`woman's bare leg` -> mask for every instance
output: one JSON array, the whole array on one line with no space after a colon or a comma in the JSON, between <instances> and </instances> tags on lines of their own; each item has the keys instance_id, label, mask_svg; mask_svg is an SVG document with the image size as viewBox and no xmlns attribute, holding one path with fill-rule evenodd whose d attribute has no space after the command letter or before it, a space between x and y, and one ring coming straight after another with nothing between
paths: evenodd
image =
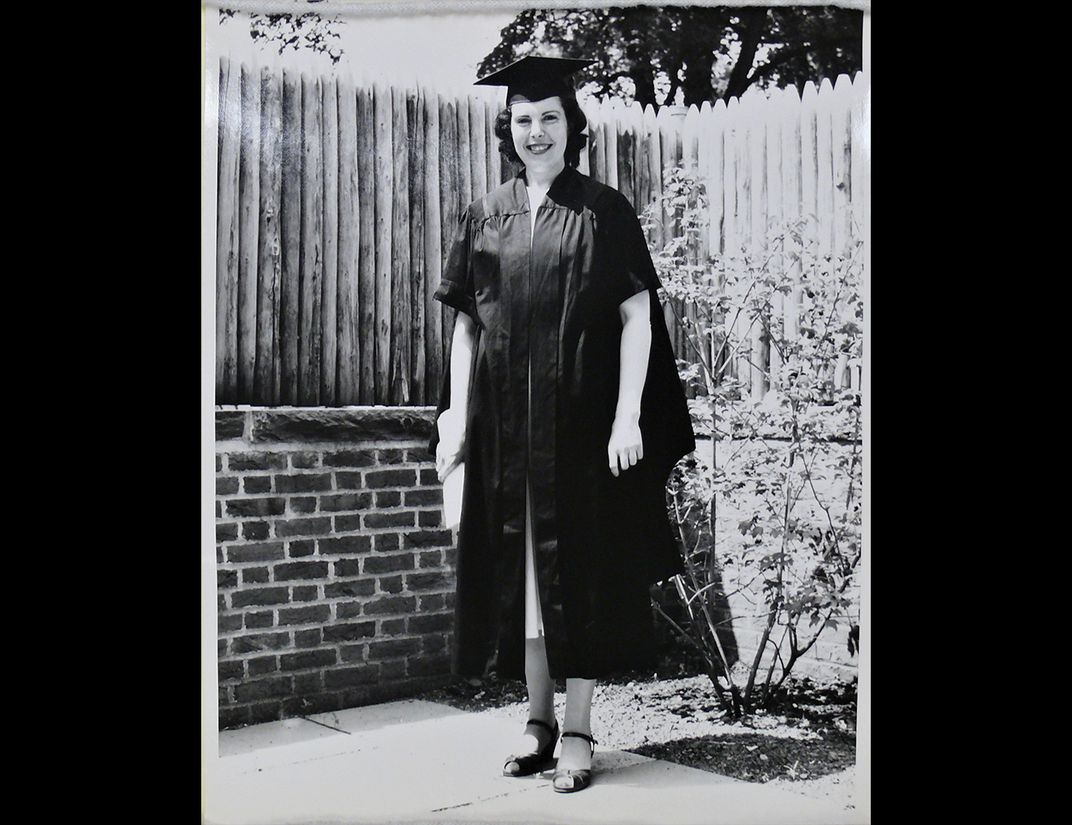
<instances>
[{"instance_id":1,"label":"woman's bare leg","mask_svg":"<svg viewBox=\"0 0 1072 825\"><path fill-rule=\"evenodd\" d=\"M537 638L529 638L525 640L526 650L525 663L526 679L530 708L530 718L536 718L554 726L554 682L549 673L544 636Z\"/></svg>"},{"instance_id":2,"label":"woman's bare leg","mask_svg":"<svg viewBox=\"0 0 1072 825\"><path fill-rule=\"evenodd\" d=\"M529 700L529 717L543 721L554 728L554 682L549 674L544 636L537 638L526 638L525 643L525 662L526 682ZM521 739L518 743L516 753L530 753L540 751L552 737L550 731L535 725L527 725Z\"/></svg>"},{"instance_id":3,"label":"woman's bare leg","mask_svg":"<svg viewBox=\"0 0 1072 825\"><path fill-rule=\"evenodd\" d=\"M554 728L554 682L550 676L544 635L525 638L525 671L530 710L529 718L542 721ZM541 626L541 608L538 595L531 592L535 586L534 533L532 518L532 497L531 486L526 487L526 614L534 607L537 618L537 626ZM524 743L518 753L537 752L551 739L551 731L536 725L527 725L524 734ZM530 605L527 601L535 596L535 605Z\"/></svg>"},{"instance_id":4,"label":"woman's bare leg","mask_svg":"<svg viewBox=\"0 0 1072 825\"><path fill-rule=\"evenodd\" d=\"M596 681L592 679L566 678L566 699L565 718L561 730L582 733L591 735L591 704ZM587 740L576 737L564 737L562 741L560 754L557 764L557 769L586 769L591 767L591 748ZM564 784L569 785L569 779Z\"/></svg>"}]
</instances>

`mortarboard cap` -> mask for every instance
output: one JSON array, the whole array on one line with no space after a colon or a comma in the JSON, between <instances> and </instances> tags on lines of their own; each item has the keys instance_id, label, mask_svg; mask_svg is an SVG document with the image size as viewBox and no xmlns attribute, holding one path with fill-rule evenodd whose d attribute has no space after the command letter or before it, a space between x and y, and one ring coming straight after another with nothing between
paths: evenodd
<instances>
[{"instance_id":1,"label":"mortarboard cap","mask_svg":"<svg viewBox=\"0 0 1072 825\"><path fill-rule=\"evenodd\" d=\"M512 103L515 96L530 101L538 101L549 97L570 94L574 91L570 75L595 62L594 60L540 56L525 56L513 63L476 81L475 85L507 86L507 104Z\"/></svg>"}]
</instances>

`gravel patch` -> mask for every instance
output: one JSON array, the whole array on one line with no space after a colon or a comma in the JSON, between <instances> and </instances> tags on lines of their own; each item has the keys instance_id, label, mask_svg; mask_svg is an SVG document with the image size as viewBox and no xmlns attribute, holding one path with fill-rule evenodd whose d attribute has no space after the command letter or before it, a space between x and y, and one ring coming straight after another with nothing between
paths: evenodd
<instances>
[{"instance_id":1,"label":"gravel patch","mask_svg":"<svg viewBox=\"0 0 1072 825\"><path fill-rule=\"evenodd\" d=\"M624 750L751 782L764 783L796 793L828 800L851 809L853 805L855 774L855 683L816 685L809 680L792 681L788 693L770 712L759 711L744 720L727 720L706 675L657 680L645 678L597 683L593 697L592 724L598 750ZM528 713L527 696L522 682L488 680L473 685L462 680L418 697L474 712L517 721L519 733ZM560 721L564 718L565 699L564 684L559 684L555 698L556 714Z\"/></svg>"}]
</instances>

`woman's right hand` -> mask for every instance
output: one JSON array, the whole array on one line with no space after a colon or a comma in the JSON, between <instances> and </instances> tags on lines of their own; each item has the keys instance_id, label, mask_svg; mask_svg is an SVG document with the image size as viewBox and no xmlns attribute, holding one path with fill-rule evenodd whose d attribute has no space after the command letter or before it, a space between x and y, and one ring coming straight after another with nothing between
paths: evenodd
<instances>
[{"instance_id":1,"label":"woman's right hand","mask_svg":"<svg viewBox=\"0 0 1072 825\"><path fill-rule=\"evenodd\" d=\"M451 471L462 459L462 452L464 447L465 427L464 417L458 410L446 409L439 417L437 421L439 436L439 442L436 451L436 469L438 478L442 482Z\"/></svg>"}]
</instances>

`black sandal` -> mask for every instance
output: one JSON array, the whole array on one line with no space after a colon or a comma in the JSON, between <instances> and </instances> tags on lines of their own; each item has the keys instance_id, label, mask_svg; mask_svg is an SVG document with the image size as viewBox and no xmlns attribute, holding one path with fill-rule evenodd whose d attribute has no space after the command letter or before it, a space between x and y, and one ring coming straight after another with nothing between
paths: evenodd
<instances>
[{"instance_id":1,"label":"black sandal","mask_svg":"<svg viewBox=\"0 0 1072 825\"><path fill-rule=\"evenodd\" d=\"M552 781L555 792L567 793L579 791L587 788L591 781L591 769L556 769L553 775ZM583 738L589 742L593 757L597 741L587 734L567 731L561 734L562 738L569 737ZM569 787L561 787L557 784L558 779L569 778L573 781Z\"/></svg>"},{"instance_id":2,"label":"black sandal","mask_svg":"<svg viewBox=\"0 0 1072 825\"><path fill-rule=\"evenodd\" d=\"M559 734L559 727L556 719L554 727L538 719L529 719L525 725L535 725L547 729L552 735L550 740L539 752L519 755L511 755L503 765L503 776L515 777L526 776L536 773L549 766L553 759L553 755ZM507 770L511 763L517 763L518 767L517 771Z\"/></svg>"}]
</instances>

